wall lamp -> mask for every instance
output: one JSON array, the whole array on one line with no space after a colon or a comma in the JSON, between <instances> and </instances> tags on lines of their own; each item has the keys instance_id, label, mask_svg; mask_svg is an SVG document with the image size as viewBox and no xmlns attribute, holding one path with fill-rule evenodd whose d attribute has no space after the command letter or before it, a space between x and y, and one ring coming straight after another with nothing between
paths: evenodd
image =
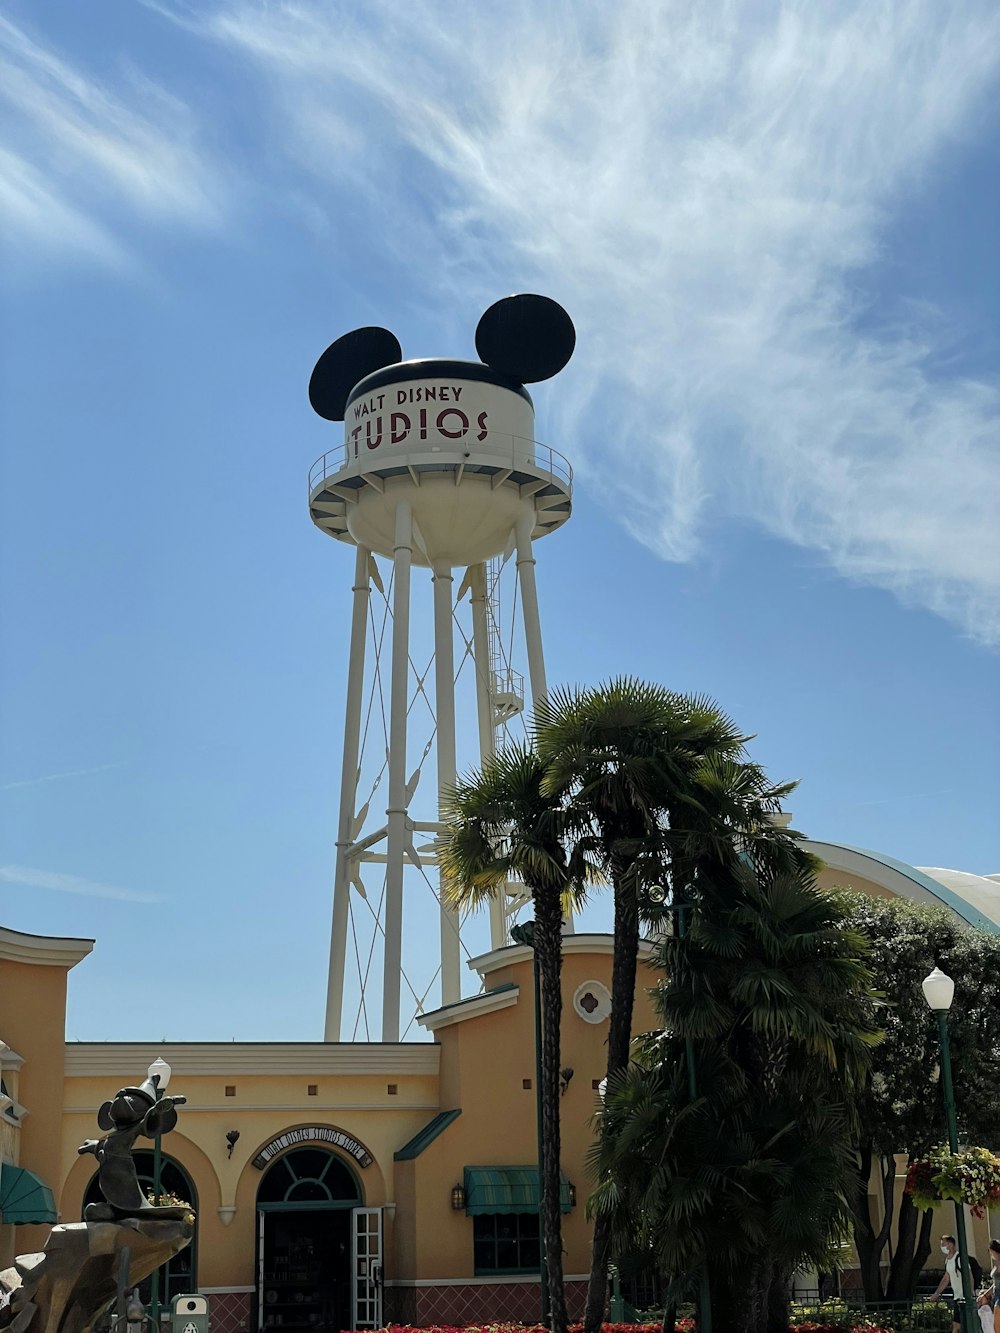
<instances>
[{"instance_id":1,"label":"wall lamp","mask_svg":"<svg viewBox=\"0 0 1000 1333\"><path fill-rule=\"evenodd\" d=\"M570 1182L568 1185L568 1194L570 1207L575 1209L577 1202L577 1191L574 1183Z\"/></svg>"},{"instance_id":2,"label":"wall lamp","mask_svg":"<svg viewBox=\"0 0 1000 1333\"><path fill-rule=\"evenodd\" d=\"M451 1206L453 1210L459 1211L465 1208L466 1202L466 1194L463 1184L456 1184L451 1191Z\"/></svg>"},{"instance_id":3,"label":"wall lamp","mask_svg":"<svg viewBox=\"0 0 1000 1333\"><path fill-rule=\"evenodd\" d=\"M566 1067L560 1070L560 1095L564 1095L568 1088L570 1082L574 1075L574 1069L570 1067Z\"/></svg>"},{"instance_id":4,"label":"wall lamp","mask_svg":"<svg viewBox=\"0 0 1000 1333\"><path fill-rule=\"evenodd\" d=\"M235 1129L226 1132L225 1136L227 1143L227 1157L231 1159L233 1152L235 1146L240 1137L240 1131Z\"/></svg>"}]
</instances>

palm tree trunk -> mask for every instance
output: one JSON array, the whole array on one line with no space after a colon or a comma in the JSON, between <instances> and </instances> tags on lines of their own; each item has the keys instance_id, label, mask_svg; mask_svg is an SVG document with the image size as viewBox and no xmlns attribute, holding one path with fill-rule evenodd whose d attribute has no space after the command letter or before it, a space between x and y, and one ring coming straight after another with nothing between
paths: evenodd
<instances>
[{"instance_id":1,"label":"palm tree trunk","mask_svg":"<svg viewBox=\"0 0 1000 1333\"><path fill-rule=\"evenodd\" d=\"M561 991L561 945L562 907L558 893L543 891L535 894L535 948L538 960L542 995L542 1050L541 1054L542 1156L540 1175L551 1328L552 1333L567 1333L568 1321L565 1300L561 1222L560 1045L562 998Z\"/></svg>"},{"instance_id":2,"label":"palm tree trunk","mask_svg":"<svg viewBox=\"0 0 1000 1333\"><path fill-rule=\"evenodd\" d=\"M603 1322L607 1298L607 1284L611 1234L611 1214L598 1212L594 1219L591 1266L583 1321L584 1333L598 1333Z\"/></svg>"},{"instance_id":3,"label":"palm tree trunk","mask_svg":"<svg viewBox=\"0 0 1000 1333\"><path fill-rule=\"evenodd\" d=\"M787 1333L789 1322L788 1273L780 1266L765 1258L758 1263L748 1265L736 1274L715 1274L712 1282L713 1326L714 1333Z\"/></svg>"},{"instance_id":4,"label":"palm tree trunk","mask_svg":"<svg viewBox=\"0 0 1000 1333\"><path fill-rule=\"evenodd\" d=\"M757 1326L752 1321L760 1295L757 1274L751 1269L744 1269L737 1278L731 1273L709 1265L709 1281L712 1309L713 1333L756 1333ZM700 1320L696 1327L700 1327Z\"/></svg>"},{"instance_id":5,"label":"palm tree trunk","mask_svg":"<svg viewBox=\"0 0 1000 1333\"><path fill-rule=\"evenodd\" d=\"M778 1265L773 1265L771 1283L768 1297L766 1333L785 1333L789 1326L790 1300L789 1292L791 1274Z\"/></svg>"},{"instance_id":6,"label":"palm tree trunk","mask_svg":"<svg viewBox=\"0 0 1000 1333\"><path fill-rule=\"evenodd\" d=\"M626 1068L629 1062L639 939L639 923L638 906L634 891L621 885L619 881L615 886L614 944L608 1041L608 1074L612 1075Z\"/></svg>"},{"instance_id":7,"label":"palm tree trunk","mask_svg":"<svg viewBox=\"0 0 1000 1333\"><path fill-rule=\"evenodd\" d=\"M725 1272L710 1268L713 1333L787 1333L789 1305L788 1292L788 1275L777 1265L766 1259L759 1263L747 1265L735 1272Z\"/></svg>"},{"instance_id":8,"label":"palm tree trunk","mask_svg":"<svg viewBox=\"0 0 1000 1333\"><path fill-rule=\"evenodd\" d=\"M638 905L634 893L624 886L620 874L614 884L615 915L611 994L611 1010L609 1022L607 1072L610 1076L627 1067L629 1059L637 966L639 935ZM584 1317L584 1333L598 1333L603 1320L607 1296L607 1270L610 1257L611 1223L610 1215L598 1213L594 1222L591 1266Z\"/></svg>"}]
</instances>

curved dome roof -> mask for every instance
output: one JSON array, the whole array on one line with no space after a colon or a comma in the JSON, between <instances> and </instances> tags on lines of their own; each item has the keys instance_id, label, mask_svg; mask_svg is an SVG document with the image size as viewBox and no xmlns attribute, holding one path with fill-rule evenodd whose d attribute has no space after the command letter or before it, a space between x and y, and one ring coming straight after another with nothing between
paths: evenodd
<instances>
[{"instance_id":1,"label":"curved dome roof","mask_svg":"<svg viewBox=\"0 0 1000 1333\"><path fill-rule=\"evenodd\" d=\"M865 880L893 896L906 898L911 901L945 907L966 923L990 933L1000 934L1000 880L995 876L988 877L947 869L914 867L882 853L837 843L805 839L801 845L824 862L828 870Z\"/></svg>"},{"instance_id":2,"label":"curved dome roof","mask_svg":"<svg viewBox=\"0 0 1000 1333\"><path fill-rule=\"evenodd\" d=\"M921 867L920 871L956 894L1000 926L1000 876L982 876L967 872L947 868Z\"/></svg>"}]
</instances>

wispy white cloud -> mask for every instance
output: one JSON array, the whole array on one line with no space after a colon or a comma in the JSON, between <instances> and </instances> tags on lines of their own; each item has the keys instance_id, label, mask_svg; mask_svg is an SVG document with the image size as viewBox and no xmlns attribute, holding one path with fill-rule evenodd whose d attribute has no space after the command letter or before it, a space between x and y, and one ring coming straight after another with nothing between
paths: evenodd
<instances>
[{"instance_id":1,"label":"wispy white cloud","mask_svg":"<svg viewBox=\"0 0 1000 1333\"><path fill-rule=\"evenodd\" d=\"M158 895L104 884L75 875L15 865L0 866L0 881L25 887L121 901L149 904L163 901Z\"/></svg>"},{"instance_id":2,"label":"wispy white cloud","mask_svg":"<svg viewBox=\"0 0 1000 1333\"><path fill-rule=\"evenodd\" d=\"M10 19L0 17L0 100L6 105L5 134L7 149L0 158L0 221L30 251L78 252L106 263L127 264L127 247L118 233L127 217L204 227L217 226L226 211L221 178L199 146L195 121L185 104L133 70L116 92L35 39Z\"/></svg>"},{"instance_id":3,"label":"wispy white cloud","mask_svg":"<svg viewBox=\"0 0 1000 1333\"><path fill-rule=\"evenodd\" d=\"M60 780L96 774L114 770L129 766L129 761L119 761L82 769L56 772L26 779L13 780L0 783L0 792L34 786Z\"/></svg>"},{"instance_id":4,"label":"wispy white cloud","mask_svg":"<svg viewBox=\"0 0 1000 1333\"><path fill-rule=\"evenodd\" d=\"M476 300L531 282L565 302L581 329L578 356L551 399L561 405L550 435L610 497L637 538L668 559L691 559L702 549L708 518L737 517L821 553L843 575L891 590L906 603L931 609L984 642L1000 642L1000 467L996 449L1000 404L996 386L943 375L947 330L916 300L893 326L857 294L883 255L887 226L910 205L969 129L1000 66L1000 12L991 0L827 3L805 0L769 4L527 3L494 6L385 0L365 6L235 1L187 11L182 20L258 68L270 92L269 126L322 189L360 198L442 307L458 289L473 319Z\"/></svg>"},{"instance_id":5,"label":"wispy white cloud","mask_svg":"<svg viewBox=\"0 0 1000 1333\"><path fill-rule=\"evenodd\" d=\"M124 252L107 229L89 217L66 199L28 162L17 154L0 148L0 215L9 238L18 237L30 241L33 246L48 251L79 253L107 264L118 266L126 263Z\"/></svg>"}]
</instances>

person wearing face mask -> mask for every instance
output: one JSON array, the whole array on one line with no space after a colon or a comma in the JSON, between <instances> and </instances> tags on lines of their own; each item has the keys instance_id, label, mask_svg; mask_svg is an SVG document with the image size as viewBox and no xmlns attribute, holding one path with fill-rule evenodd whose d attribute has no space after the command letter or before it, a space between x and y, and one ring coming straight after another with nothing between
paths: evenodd
<instances>
[{"instance_id":1,"label":"person wearing face mask","mask_svg":"<svg viewBox=\"0 0 1000 1333\"><path fill-rule=\"evenodd\" d=\"M978 1314L984 1333L1000 1333L1000 1241L992 1238L989 1245L989 1253L991 1264L989 1285L978 1298Z\"/></svg>"},{"instance_id":2,"label":"person wearing face mask","mask_svg":"<svg viewBox=\"0 0 1000 1333\"><path fill-rule=\"evenodd\" d=\"M952 1324L952 1333L961 1333L962 1315L964 1306L963 1291L963 1283L955 1237L950 1235L943 1235L940 1239L940 1250L945 1259L945 1272L930 1301L936 1301L950 1283L953 1301Z\"/></svg>"}]
</instances>

